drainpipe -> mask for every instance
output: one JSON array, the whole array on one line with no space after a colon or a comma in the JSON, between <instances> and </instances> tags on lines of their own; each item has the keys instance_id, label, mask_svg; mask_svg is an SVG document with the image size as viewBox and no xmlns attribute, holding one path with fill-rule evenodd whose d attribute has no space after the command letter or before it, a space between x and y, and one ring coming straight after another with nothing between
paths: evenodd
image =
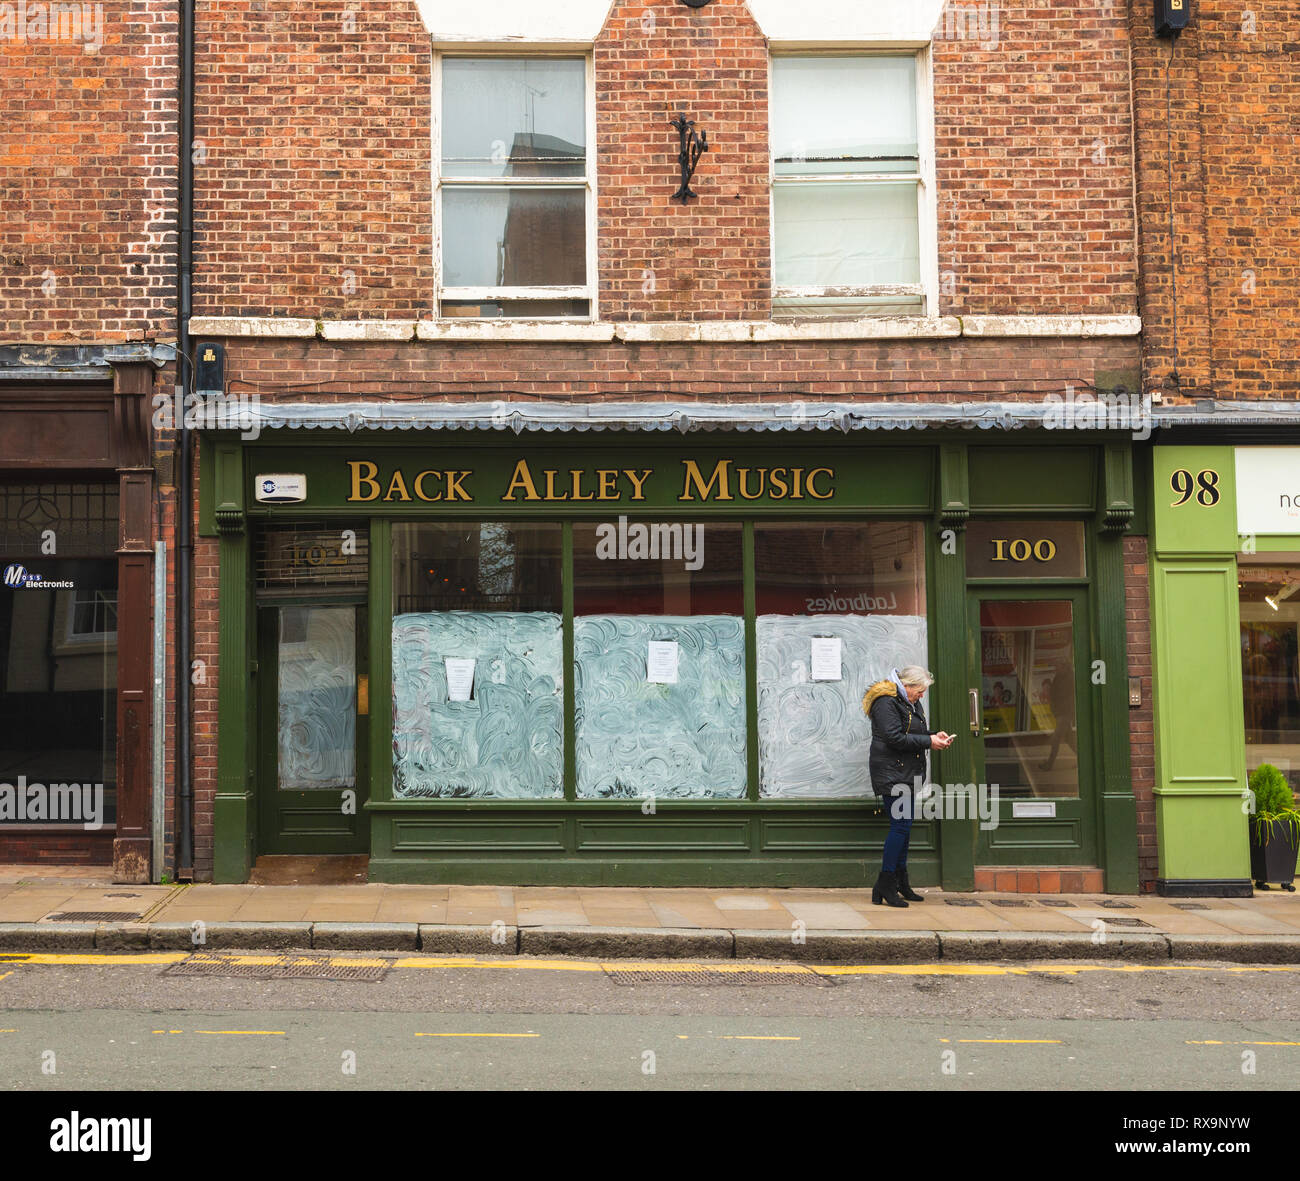
<instances>
[{"instance_id":1,"label":"drainpipe","mask_svg":"<svg viewBox=\"0 0 1300 1181\"><path fill-rule=\"evenodd\" d=\"M177 300L177 451L176 644L176 860L177 880L193 880L193 792L191 738L191 666L192 638L191 578L193 551L192 438L184 411L187 391L194 384L190 337L193 224L194 17L194 0L178 0L181 69L179 81L179 202Z\"/></svg>"}]
</instances>

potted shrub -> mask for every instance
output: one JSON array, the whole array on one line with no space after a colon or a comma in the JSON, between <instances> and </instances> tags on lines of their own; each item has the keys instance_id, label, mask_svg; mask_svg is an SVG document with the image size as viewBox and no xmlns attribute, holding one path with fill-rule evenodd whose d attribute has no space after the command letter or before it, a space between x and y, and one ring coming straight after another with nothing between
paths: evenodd
<instances>
[{"instance_id":1,"label":"potted shrub","mask_svg":"<svg viewBox=\"0 0 1300 1181\"><path fill-rule=\"evenodd\" d=\"M1300 812L1287 779L1277 767L1266 763L1260 765L1248 778L1254 801L1254 813L1250 822L1251 873L1257 889L1268 890L1270 881L1281 883L1284 889L1294 892L1293 882L1300 850Z\"/></svg>"}]
</instances>

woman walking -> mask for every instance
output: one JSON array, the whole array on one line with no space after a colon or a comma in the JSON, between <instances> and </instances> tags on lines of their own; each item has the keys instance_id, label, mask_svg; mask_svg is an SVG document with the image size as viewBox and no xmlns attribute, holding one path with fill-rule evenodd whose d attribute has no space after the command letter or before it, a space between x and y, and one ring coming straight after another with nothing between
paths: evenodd
<instances>
[{"instance_id":1,"label":"woman walking","mask_svg":"<svg viewBox=\"0 0 1300 1181\"><path fill-rule=\"evenodd\" d=\"M935 678L920 666L909 666L870 686L863 700L863 708L871 722L873 735L868 759L873 791L888 802L891 823L883 851L881 872L873 888L872 903L906 908L909 901L924 901L909 885L907 870L907 856L914 809L914 786L926 782L925 750L948 748L955 738L943 731L930 733L920 700Z\"/></svg>"}]
</instances>

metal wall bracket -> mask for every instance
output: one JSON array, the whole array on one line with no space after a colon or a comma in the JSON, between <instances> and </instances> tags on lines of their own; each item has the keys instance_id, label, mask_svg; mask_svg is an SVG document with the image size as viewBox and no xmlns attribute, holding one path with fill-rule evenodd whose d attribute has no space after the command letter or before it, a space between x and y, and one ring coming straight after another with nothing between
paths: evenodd
<instances>
[{"instance_id":1,"label":"metal wall bracket","mask_svg":"<svg viewBox=\"0 0 1300 1181\"><path fill-rule=\"evenodd\" d=\"M670 121L672 126L678 130L681 146L678 159L681 175L681 184L672 199L688 203L690 198L699 196L690 187L690 182L696 170L701 156L708 151L707 132L696 133L696 122L688 120L684 113Z\"/></svg>"}]
</instances>

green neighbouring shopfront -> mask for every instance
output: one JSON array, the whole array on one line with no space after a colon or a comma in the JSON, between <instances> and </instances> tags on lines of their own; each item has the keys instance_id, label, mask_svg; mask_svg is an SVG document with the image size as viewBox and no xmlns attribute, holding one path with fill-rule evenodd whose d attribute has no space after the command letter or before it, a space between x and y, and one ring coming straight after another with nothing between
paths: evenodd
<instances>
[{"instance_id":1,"label":"green neighbouring shopfront","mask_svg":"<svg viewBox=\"0 0 1300 1181\"><path fill-rule=\"evenodd\" d=\"M1300 446L1190 444L1153 447L1152 547L1150 564L1156 727L1156 807L1159 854L1158 891L1173 896L1251 896L1252 890L1248 841L1248 775L1264 761L1279 766L1294 787L1300 787L1300 659L1296 656L1300 623L1300 583Z\"/></svg>"},{"instance_id":2,"label":"green neighbouring shopfront","mask_svg":"<svg viewBox=\"0 0 1300 1181\"><path fill-rule=\"evenodd\" d=\"M258 855L368 853L371 881L554 884L861 886L873 880L888 821L867 780L868 725L860 705L866 686L908 663L929 666L938 679L925 700L932 727L959 735L951 750L931 756L932 793L911 835L913 881L972 890L975 866L1102 866L1108 892L1137 891L1136 815L1130 779L1123 542L1135 512L1132 444L1124 437L1056 432L798 433L518 435L509 432L267 431L251 443L223 431L205 434L201 455L201 535L219 539L218 779L213 821L215 880L245 882Z\"/></svg>"}]
</instances>

